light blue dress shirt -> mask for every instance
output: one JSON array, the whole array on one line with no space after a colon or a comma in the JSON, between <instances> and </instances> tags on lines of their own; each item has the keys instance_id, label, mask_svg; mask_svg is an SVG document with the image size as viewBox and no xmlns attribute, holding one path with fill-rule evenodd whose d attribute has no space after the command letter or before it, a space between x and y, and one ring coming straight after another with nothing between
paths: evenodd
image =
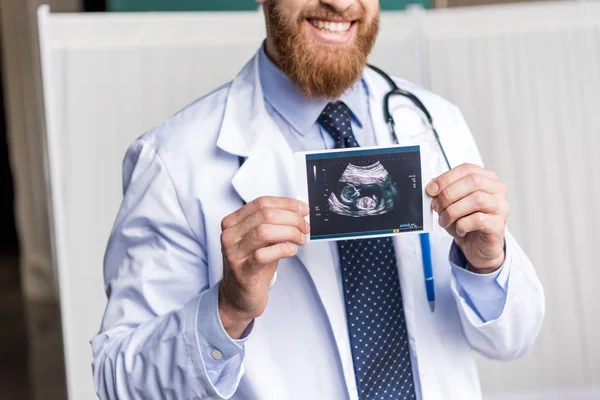
<instances>
[{"instance_id":1,"label":"light blue dress shirt","mask_svg":"<svg viewBox=\"0 0 600 400\"><path fill-rule=\"evenodd\" d=\"M259 54L259 73L265 99L266 109L281 130L293 151L305 151L330 149L335 147L334 139L317 122L319 116L327 104L334 100L325 98L308 99L268 57L263 49ZM468 265L459 248L453 243L449 258L453 272L458 284L459 293L484 322L496 319L501 315L506 298L506 287L498 282L498 277L504 267L491 274L481 275L468 271ZM354 135L361 146L373 146L377 144L368 101L368 87L362 79L339 98L350 108L352 115L352 127ZM341 280L338 252L336 244L332 241L331 250L336 261L335 270Z\"/></svg>"}]
</instances>

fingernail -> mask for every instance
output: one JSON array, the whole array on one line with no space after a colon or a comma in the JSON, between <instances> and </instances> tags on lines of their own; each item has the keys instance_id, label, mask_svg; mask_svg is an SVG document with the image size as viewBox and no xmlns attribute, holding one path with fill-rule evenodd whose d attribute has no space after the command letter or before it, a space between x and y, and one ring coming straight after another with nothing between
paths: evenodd
<instances>
[{"instance_id":1,"label":"fingernail","mask_svg":"<svg viewBox=\"0 0 600 400\"><path fill-rule=\"evenodd\" d=\"M308 214L309 212L309 207L306 203L302 202L300 204L300 211L304 214Z\"/></svg>"},{"instance_id":2,"label":"fingernail","mask_svg":"<svg viewBox=\"0 0 600 400\"><path fill-rule=\"evenodd\" d=\"M443 214L439 217L438 222L441 227L445 227L445 221L444 214Z\"/></svg>"},{"instance_id":3,"label":"fingernail","mask_svg":"<svg viewBox=\"0 0 600 400\"><path fill-rule=\"evenodd\" d=\"M432 209L437 212L439 211L439 205L437 201L435 199L432 203Z\"/></svg>"},{"instance_id":4,"label":"fingernail","mask_svg":"<svg viewBox=\"0 0 600 400\"><path fill-rule=\"evenodd\" d=\"M302 242L306 242L306 236L303 232L301 235L301 238Z\"/></svg>"},{"instance_id":5,"label":"fingernail","mask_svg":"<svg viewBox=\"0 0 600 400\"><path fill-rule=\"evenodd\" d=\"M307 222L305 222L306 226L306 231L309 232L310 232L310 224Z\"/></svg>"},{"instance_id":6,"label":"fingernail","mask_svg":"<svg viewBox=\"0 0 600 400\"><path fill-rule=\"evenodd\" d=\"M427 187L427 192L430 196L434 196L437 195L439 188L438 184L434 181L433 181L429 183Z\"/></svg>"}]
</instances>

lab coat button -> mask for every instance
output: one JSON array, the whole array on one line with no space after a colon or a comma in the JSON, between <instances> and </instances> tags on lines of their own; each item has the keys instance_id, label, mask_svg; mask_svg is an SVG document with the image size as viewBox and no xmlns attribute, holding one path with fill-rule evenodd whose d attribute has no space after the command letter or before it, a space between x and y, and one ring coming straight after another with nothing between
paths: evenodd
<instances>
[{"instance_id":1,"label":"lab coat button","mask_svg":"<svg viewBox=\"0 0 600 400\"><path fill-rule=\"evenodd\" d=\"M215 349L214 349L211 354L214 360L220 360L222 358L222 354L219 350Z\"/></svg>"}]
</instances>

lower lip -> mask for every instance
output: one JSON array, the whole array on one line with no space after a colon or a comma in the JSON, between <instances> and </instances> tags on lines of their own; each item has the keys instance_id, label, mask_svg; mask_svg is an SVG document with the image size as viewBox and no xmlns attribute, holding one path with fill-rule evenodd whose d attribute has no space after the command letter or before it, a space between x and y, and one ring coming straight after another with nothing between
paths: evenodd
<instances>
[{"instance_id":1,"label":"lower lip","mask_svg":"<svg viewBox=\"0 0 600 400\"><path fill-rule=\"evenodd\" d=\"M331 32L319 29L307 20L304 22L309 26L309 30L311 35L314 39L327 44L334 45L343 45L349 43L353 39L356 28L356 23L352 23L350 29L347 31L342 33L336 32Z\"/></svg>"}]
</instances>

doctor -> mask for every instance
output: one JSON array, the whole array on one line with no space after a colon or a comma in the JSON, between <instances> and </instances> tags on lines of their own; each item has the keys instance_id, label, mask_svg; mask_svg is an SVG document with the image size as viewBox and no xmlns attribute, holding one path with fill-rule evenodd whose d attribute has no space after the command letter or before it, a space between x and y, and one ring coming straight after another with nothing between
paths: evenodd
<instances>
[{"instance_id":1,"label":"doctor","mask_svg":"<svg viewBox=\"0 0 600 400\"><path fill-rule=\"evenodd\" d=\"M293 151L393 144L383 117L383 99L389 83L364 65L378 32L379 4L377 0L264 0L268 37L253 59L244 67L235 80L194 103L134 142L124 160L124 199L106 250L104 272L108 303L99 334L92 341L95 388L101 399L258 399L262 400L363 399L481 399L481 393L472 349L492 359L509 360L521 357L530 349L540 329L544 312L543 290L531 263L505 227L508 211L506 188L493 172L484 169L474 141L458 108L439 97L400 79L397 84L418 96L432 115L450 163L456 167L448 172L439 153L431 167L437 177L426 187L440 220L431 237L437 303L433 313L427 303L418 235L327 243L306 243L308 205L295 200ZM432 137L400 98L394 106L400 144L427 142Z\"/></svg>"}]
</instances>

